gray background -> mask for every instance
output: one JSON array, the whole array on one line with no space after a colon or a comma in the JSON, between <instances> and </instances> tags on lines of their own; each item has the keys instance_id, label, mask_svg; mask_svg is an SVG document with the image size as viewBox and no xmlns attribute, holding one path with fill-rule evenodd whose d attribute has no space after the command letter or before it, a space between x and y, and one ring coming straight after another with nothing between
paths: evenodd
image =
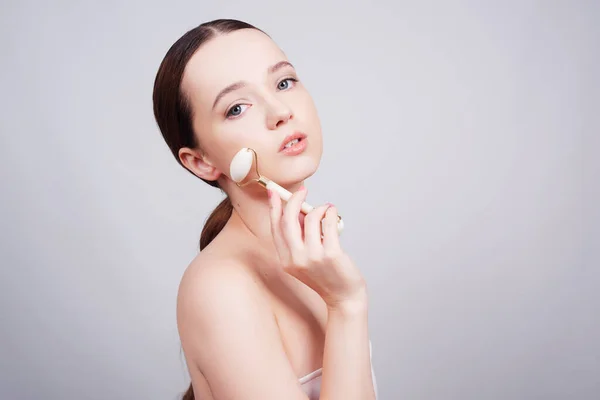
<instances>
[{"instance_id":1,"label":"gray background","mask_svg":"<svg viewBox=\"0 0 600 400\"><path fill-rule=\"evenodd\" d=\"M188 383L174 315L178 279L194 255L204 219L221 198L219 193L178 167L159 134L152 116L151 91L155 72L167 48L187 29L212 18L229 17L244 19L269 32L292 60L317 103L324 129L325 151L321 170L309 182L311 203L334 201L347 222L343 242L368 279L371 296L370 318L375 367L382 399L599 399L600 391L598 211L599 81L599 5L594 1L394 2L357 6L348 3L231 1L208 4L204 1L56 2L3 1L0 19L1 68L0 347L0 399L175 399Z\"/></svg>"}]
</instances>

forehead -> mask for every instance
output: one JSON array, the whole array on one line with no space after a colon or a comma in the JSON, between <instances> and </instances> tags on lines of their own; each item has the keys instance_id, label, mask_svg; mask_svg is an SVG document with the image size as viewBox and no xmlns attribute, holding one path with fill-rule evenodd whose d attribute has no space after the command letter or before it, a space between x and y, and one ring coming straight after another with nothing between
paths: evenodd
<instances>
[{"instance_id":1,"label":"forehead","mask_svg":"<svg viewBox=\"0 0 600 400\"><path fill-rule=\"evenodd\" d=\"M273 40L263 33L254 29L243 29L226 34L218 35L202 45L192 57L186 67L183 79L183 85L186 91L194 97L209 100L214 98L220 90L232 83L243 80L253 82L261 81L265 78L268 68L280 61L287 60L286 56Z\"/></svg>"}]
</instances>

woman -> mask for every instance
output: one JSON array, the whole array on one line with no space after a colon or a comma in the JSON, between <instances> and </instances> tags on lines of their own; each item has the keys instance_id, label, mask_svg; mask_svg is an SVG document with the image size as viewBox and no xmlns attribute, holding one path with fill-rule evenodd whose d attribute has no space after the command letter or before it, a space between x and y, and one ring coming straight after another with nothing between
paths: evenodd
<instances>
[{"instance_id":1,"label":"woman","mask_svg":"<svg viewBox=\"0 0 600 400\"><path fill-rule=\"evenodd\" d=\"M335 205L325 203L304 217L299 208L308 194L302 183L316 171L322 154L321 126L313 101L283 52L264 32L244 22L232 20L216 20L201 25L182 36L168 51L157 73L153 96L155 117L164 138L178 162L186 169L212 186L220 188L227 196L208 218L200 239L200 252L184 272L178 293L177 314L178 328L192 383L183 399L286 399L375 400L376 390L372 372L367 321L367 296L364 278L340 245L336 228L337 214ZM259 156L261 172L294 194L286 204L278 196L255 184L240 188L228 177L229 163L241 147L252 147Z\"/></svg>"}]
</instances>

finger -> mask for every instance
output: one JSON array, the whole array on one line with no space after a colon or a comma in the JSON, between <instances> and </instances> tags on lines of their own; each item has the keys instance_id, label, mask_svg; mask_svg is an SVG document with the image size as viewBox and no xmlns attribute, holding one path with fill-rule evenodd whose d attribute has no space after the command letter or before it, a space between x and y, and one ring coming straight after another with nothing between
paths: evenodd
<instances>
[{"instance_id":1,"label":"finger","mask_svg":"<svg viewBox=\"0 0 600 400\"><path fill-rule=\"evenodd\" d=\"M323 224L323 246L326 253L333 254L337 253L340 249L339 235L337 226L338 224L338 215L337 210L335 206L332 206L327 209L325 218Z\"/></svg>"},{"instance_id":2,"label":"finger","mask_svg":"<svg viewBox=\"0 0 600 400\"><path fill-rule=\"evenodd\" d=\"M291 259L289 250L286 242L283 236L281 227L282 209L282 201L278 194L274 191L270 190L268 191L270 211L271 232L275 246L281 262L284 265L289 265Z\"/></svg>"},{"instance_id":3,"label":"finger","mask_svg":"<svg viewBox=\"0 0 600 400\"><path fill-rule=\"evenodd\" d=\"M305 229L305 219L306 215L302 212L300 214L299 212L298 218L302 234L302 238L304 241Z\"/></svg>"},{"instance_id":4,"label":"finger","mask_svg":"<svg viewBox=\"0 0 600 400\"><path fill-rule=\"evenodd\" d=\"M304 231L306 248L309 253L319 252L323 250L322 237L322 221L325 217L327 209L330 207L329 203L316 208L308 214L305 219L305 227Z\"/></svg>"},{"instance_id":5,"label":"finger","mask_svg":"<svg viewBox=\"0 0 600 400\"><path fill-rule=\"evenodd\" d=\"M307 190L304 188L292 194L284 208L281 224L283 236L289 248L293 260L298 261L303 261L304 249L304 245L301 228L299 220L299 214L301 211L301 206L307 195Z\"/></svg>"}]
</instances>

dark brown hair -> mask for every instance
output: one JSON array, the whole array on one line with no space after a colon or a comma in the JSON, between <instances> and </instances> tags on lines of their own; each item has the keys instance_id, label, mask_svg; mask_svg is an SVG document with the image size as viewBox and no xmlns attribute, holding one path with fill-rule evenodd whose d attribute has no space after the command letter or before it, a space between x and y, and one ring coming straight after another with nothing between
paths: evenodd
<instances>
[{"instance_id":1,"label":"dark brown hair","mask_svg":"<svg viewBox=\"0 0 600 400\"><path fill-rule=\"evenodd\" d=\"M154 82L153 101L154 114L159 128L165 141L179 164L183 166L178 154L179 150L184 147L197 148L198 144L192 125L193 111L189 100L182 91L181 84L186 65L198 49L205 43L216 36L243 29L252 29L261 30L243 21L228 19L216 19L202 24L188 31L170 47L160 65ZM218 234L222 230L232 213L233 207L229 197L226 197L207 218L200 237L200 250L204 249ZM183 396L182 400L195 400L192 384ZM219 187L217 181L202 180L214 187Z\"/></svg>"}]
</instances>

